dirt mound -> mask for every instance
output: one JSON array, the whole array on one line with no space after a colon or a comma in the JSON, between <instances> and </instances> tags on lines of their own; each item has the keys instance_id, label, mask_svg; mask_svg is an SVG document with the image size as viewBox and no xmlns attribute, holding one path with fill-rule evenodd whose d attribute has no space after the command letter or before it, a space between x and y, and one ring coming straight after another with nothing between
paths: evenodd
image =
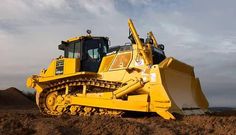
<instances>
[{"instance_id":1,"label":"dirt mound","mask_svg":"<svg viewBox=\"0 0 236 135\"><path fill-rule=\"evenodd\" d=\"M0 108L4 107L6 108L11 107L15 108L14 107L18 108L21 107L33 107L34 105L34 103L26 97L26 95L19 90L13 87L12 87L10 88L9 88L5 90L0 90Z\"/></svg>"},{"instance_id":2,"label":"dirt mound","mask_svg":"<svg viewBox=\"0 0 236 135\"><path fill-rule=\"evenodd\" d=\"M73 135L82 134L110 135L108 134L121 135L140 135L145 134L149 135L164 134L170 135L183 134L219 134L236 135L236 111L232 111L231 113L219 112L205 115L187 116L179 117L175 120L168 121L161 118L157 116L134 117L121 118L117 117L103 116L69 116L65 115L56 117L46 117L40 114L36 108L31 110L23 111L16 110L8 111L0 111L0 134L7 134L11 135L16 134L34 134L39 135L43 134L47 135L51 134L60 135L65 135L69 134Z\"/></svg>"}]
</instances>

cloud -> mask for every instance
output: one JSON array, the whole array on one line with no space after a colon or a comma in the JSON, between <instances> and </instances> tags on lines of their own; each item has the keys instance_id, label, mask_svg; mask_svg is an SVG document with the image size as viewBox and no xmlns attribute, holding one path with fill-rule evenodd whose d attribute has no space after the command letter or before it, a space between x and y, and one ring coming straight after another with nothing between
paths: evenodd
<instances>
[{"instance_id":1,"label":"cloud","mask_svg":"<svg viewBox=\"0 0 236 135\"><path fill-rule=\"evenodd\" d=\"M24 16L29 13L30 9L26 3L21 0L15 1L7 0L3 0L1 1L0 10L1 20L8 19L13 19L15 18L16 20L22 18L20 17Z\"/></svg>"},{"instance_id":2,"label":"cloud","mask_svg":"<svg viewBox=\"0 0 236 135\"><path fill-rule=\"evenodd\" d=\"M33 2L31 1L33 4L41 8L45 8L43 9L48 8L52 8L57 9L64 8L68 6L66 0L33 0Z\"/></svg>"},{"instance_id":3,"label":"cloud","mask_svg":"<svg viewBox=\"0 0 236 135\"><path fill-rule=\"evenodd\" d=\"M153 1L151 0L128 0L129 3L133 5L147 5L151 3Z\"/></svg>"},{"instance_id":4,"label":"cloud","mask_svg":"<svg viewBox=\"0 0 236 135\"><path fill-rule=\"evenodd\" d=\"M103 0L99 2L96 0L91 0L89 1L85 0L81 0L77 3L81 6L80 7L84 8L87 12L88 12L98 17L103 17L109 15L107 16L114 15L120 14L116 11L116 10L114 6L114 4L113 0Z\"/></svg>"}]
</instances>

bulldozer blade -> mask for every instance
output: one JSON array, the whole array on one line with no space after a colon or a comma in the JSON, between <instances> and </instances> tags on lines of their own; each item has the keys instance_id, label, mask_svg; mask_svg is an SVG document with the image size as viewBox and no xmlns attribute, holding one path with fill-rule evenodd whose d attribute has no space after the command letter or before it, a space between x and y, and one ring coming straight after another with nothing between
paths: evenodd
<instances>
[{"instance_id":1,"label":"bulldozer blade","mask_svg":"<svg viewBox=\"0 0 236 135\"><path fill-rule=\"evenodd\" d=\"M195 78L194 70L193 67L177 60L171 57L170 57L168 58L167 58L159 64L160 70L163 86L164 86L169 98L171 102L171 106L169 109L170 112L175 112L181 114L187 115L194 114L204 114L207 110L208 106L208 102L201 89L200 83L198 78Z\"/></svg>"}]
</instances>

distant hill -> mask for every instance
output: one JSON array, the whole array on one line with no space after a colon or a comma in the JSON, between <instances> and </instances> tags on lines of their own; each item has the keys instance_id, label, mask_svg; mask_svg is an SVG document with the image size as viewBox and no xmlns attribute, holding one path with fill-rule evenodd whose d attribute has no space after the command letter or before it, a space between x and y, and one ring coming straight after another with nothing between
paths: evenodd
<instances>
[{"instance_id":1,"label":"distant hill","mask_svg":"<svg viewBox=\"0 0 236 135\"><path fill-rule=\"evenodd\" d=\"M25 94L16 88L12 87L9 88L5 90L0 90L0 108L4 107L17 108L22 107L24 108L33 107L35 106L34 102L29 99Z\"/></svg>"}]
</instances>

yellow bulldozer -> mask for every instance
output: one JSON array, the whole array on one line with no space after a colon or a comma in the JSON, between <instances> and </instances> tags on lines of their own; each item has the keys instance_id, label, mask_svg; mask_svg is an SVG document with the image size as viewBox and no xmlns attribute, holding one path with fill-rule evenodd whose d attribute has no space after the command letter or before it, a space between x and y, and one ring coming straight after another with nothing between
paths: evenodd
<instances>
[{"instance_id":1,"label":"yellow bulldozer","mask_svg":"<svg viewBox=\"0 0 236 135\"><path fill-rule=\"evenodd\" d=\"M53 59L47 69L42 69L39 75L33 75L27 79L26 83L27 87L36 89L36 102L41 112L46 115L61 115L65 113L73 115L115 115L120 116L125 112L131 111L138 112L152 112L156 113L165 119L175 119L173 113L186 115L195 114L204 114L207 110L208 106L208 102L201 89L199 79L195 77L193 67L171 57L166 57L164 51L164 45L158 44L152 32L148 32L146 40L140 38L135 28L131 19L128 22L130 43L120 46L111 46L108 37L92 36L90 30L87 31L87 35L72 38L61 42L58 48L64 52L64 56Z\"/></svg>"}]
</instances>

